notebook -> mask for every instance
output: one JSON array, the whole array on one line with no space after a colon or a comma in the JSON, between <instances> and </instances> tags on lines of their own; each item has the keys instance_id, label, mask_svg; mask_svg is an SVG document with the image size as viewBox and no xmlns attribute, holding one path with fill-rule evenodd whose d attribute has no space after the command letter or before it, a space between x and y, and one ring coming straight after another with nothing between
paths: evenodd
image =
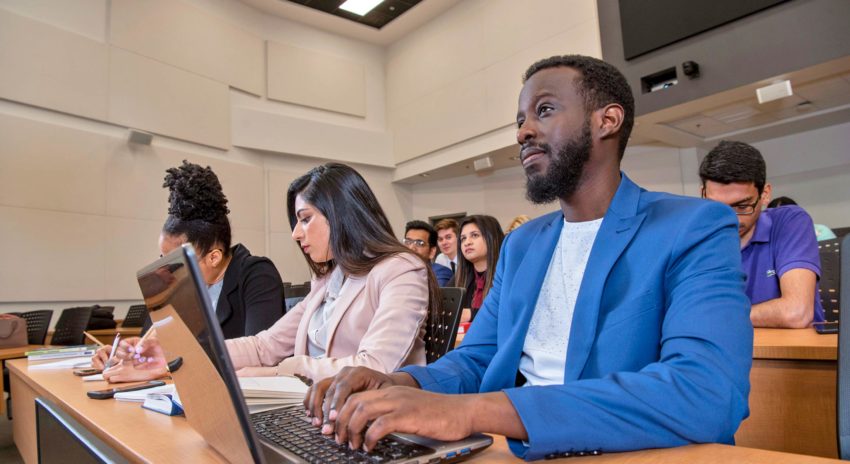
<instances>
[{"instance_id":1,"label":"notebook","mask_svg":"<svg viewBox=\"0 0 850 464\"><path fill-rule=\"evenodd\" d=\"M492 437L478 434L456 442L442 442L411 435L393 434L379 444L381 455L350 451L318 433L318 429L310 425L300 404L249 414L245 399L225 346L220 327L201 278L194 249L187 244L137 272L138 281L152 320L157 324L157 336L168 358L183 357L183 365L172 377L188 421L211 446L230 462L310 462L295 444L297 440L310 442L313 450L320 445L327 456L353 459L352 454L358 454L356 460L364 462L410 462L413 452L419 462L457 461L487 447L492 443ZM271 427L290 424L276 430Z\"/></svg>"}]
</instances>

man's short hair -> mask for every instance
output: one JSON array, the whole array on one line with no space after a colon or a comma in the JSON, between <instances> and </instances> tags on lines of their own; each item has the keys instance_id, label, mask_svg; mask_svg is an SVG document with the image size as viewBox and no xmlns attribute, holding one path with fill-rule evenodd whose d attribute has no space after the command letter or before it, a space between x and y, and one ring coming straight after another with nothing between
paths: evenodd
<instances>
[{"instance_id":1,"label":"man's short hair","mask_svg":"<svg viewBox=\"0 0 850 464\"><path fill-rule=\"evenodd\" d=\"M431 225L426 222L419 220L414 220L407 223L405 229L405 236L410 229L427 231L429 236L429 246L432 248L437 245L437 232Z\"/></svg>"},{"instance_id":2,"label":"man's short hair","mask_svg":"<svg viewBox=\"0 0 850 464\"><path fill-rule=\"evenodd\" d=\"M624 118L620 129L619 150L619 158L622 159L634 124L634 118L635 108L633 95L626 79L616 67L599 59L581 55L565 55L551 57L539 61L531 65L523 75L523 84L536 73L541 70L558 67L569 67L579 72L581 76L575 83L578 90L584 101L585 110L588 114L609 104L616 103L624 108Z\"/></svg>"},{"instance_id":3,"label":"man's short hair","mask_svg":"<svg viewBox=\"0 0 850 464\"><path fill-rule=\"evenodd\" d=\"M699 174L704 188L707 181L711 181L726 184L737 182L752 182L761 195L766 183L766 167L764 159L758 149L746 143L734 141L722 141L707 154L700 165Z\"/></svg>"},{"instance_id":4,"label":"man's short hair","mask_svg":"<svg viewBox=\"0 0 850 464\"><path fill-rule=\"evenodd\" d=\"M454 219L450 218L446 218L437 222L434 226L435 231L439 232L440 230L450 229L454 231L455 235L459 235L459 226L458 222Z\"/></svg>"}]
</instances>

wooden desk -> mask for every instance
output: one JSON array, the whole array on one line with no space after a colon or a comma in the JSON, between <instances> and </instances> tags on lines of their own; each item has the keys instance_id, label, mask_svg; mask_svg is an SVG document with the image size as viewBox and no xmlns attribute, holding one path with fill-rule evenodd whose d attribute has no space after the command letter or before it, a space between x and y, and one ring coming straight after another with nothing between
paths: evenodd
<instances>
[{"instance_id":1,"label":"wooden desk","mask_svg":"<svg viewBox=\"0 0 850 464\"><path fill-rule=\"evenodd\" d=\"M14 440L26 463L37 463L34 399L40 396L52 401L131 461L136 462L178 463L193 462L222 462L222 458L204 442L183 417L170 417L140 408L139 403L128 403L111 400L92 400L85 396L85 391L105 388L105 382L83 382L66 371L28 371L26 360L9 361L15 414L13 425ZM642 451L563 460L558 462L614 463L631 464L667 462L676 463L715 464L721 462L779 464L789 463L812 464L840 462L826 459L721 445L694 445L675 449ZM510 453L504 438L496 437L495 444L471 461L486 463L522 463Z\"/></svg>"},{"instance_id":2,"label":"wooden desk","mask_svg":"<svg viewBox=\"0 0 850 464\"><path fill-rule=\"evenodd\" d=\"M26 345L21 347L17 347L0 349L0 369L4 366L6 360L24 357L25 352L44 347L44 345ZM0 396L0 414L5 414L5 407L6 403L4 397ZM0 395L3 395L4 390L4 379L2 375L0 375Z\"/></svg>"},{"instance_id":3,"label":"wooden desk","mask_svg":"<svg viewBox=\"0 0 850 464\"><path fill-rule=\"evenodd\" d=\"M743 422L736 435L736 443L740 446L837 458L836 403L837 335L819 335L812 328L802 329L755 329L753 364L751 372L750 417Z\"/></svg>"}]
</instances>

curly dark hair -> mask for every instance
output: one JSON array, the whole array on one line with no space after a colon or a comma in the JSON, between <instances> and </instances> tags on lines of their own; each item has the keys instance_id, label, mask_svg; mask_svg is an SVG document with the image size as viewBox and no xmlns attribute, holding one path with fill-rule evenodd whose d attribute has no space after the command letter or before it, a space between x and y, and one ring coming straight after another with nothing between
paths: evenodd
<instances>
[{"instance_id":1,"label":"curly dark hair","mask_svg":"<svg viewBox=\"0 0 850 464\"><path fill-rule=\"evenodd\" d=\"M205 167L183 160L183 165L166 170L163 186L169 189L169 200L168 216L162 230L168 235L177 236L184 235L189 243L193 244L199 255L203 256L216 247L221 247L224 256L229 256L231 243L231 229L228 217L227 199L218 178L209 166Z\"/></svg>"},{"instance_id":2,"label":"curly dark hair","mask_svg":"<svg viewBox=\"0 0 850 464\"><path fill-rule=\"evenodd\" d=\"M704 189L706 181L711 181L723 184L729 184L735 182L752 182L760 195L763 191L766 181L766 164L759 150L748 144L741 142L724 140L709 152L703 160L699 169L699 173Z\"/></svg>"},{"instance_id":3,"label":"curly dark hair","mask_svg":"<svg viewBox=\"0 0 850 464\"><path fill-rule=\"evenodd\" d=\"M568 67L578 71L581 75L575 83L580 94L584 100L585 110L588 114L593 111L612 103L618 104L624 108L624 118L620 129L619 148L619 158L622 159L634 124L635 107L633 94L626 79L618 69L612 65L596 58L580 55L564 55L550 57L536 62L527 69L522 80L523 84L540 70L558 67Z\"/></svg>"}]
</instances>

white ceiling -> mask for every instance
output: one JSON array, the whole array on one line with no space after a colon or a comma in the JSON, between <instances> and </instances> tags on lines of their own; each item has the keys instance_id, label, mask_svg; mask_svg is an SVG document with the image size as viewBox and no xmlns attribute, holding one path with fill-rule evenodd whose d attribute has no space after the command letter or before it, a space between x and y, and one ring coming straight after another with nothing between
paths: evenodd
<instances>
[{"instance_id":1,"label":"white ceiling","mask_svg":"<svg viewBox=\"0 0 850 464\"><path fill-rule=\"evenodd\" d=\"M385 46L393 43L457 4L461 0L424 0L379 30L285 0L241 0L242 2L271 15L305 24L318 29L354 39Z\"/></svg>"},{"instance_id":2,"label":"white ceiling","mask_svg":"<svg viewBox=\"0 0 850 464\"><path fill-rule=\"evenodd\" d=\"M850 121L850 56L740 87L638 117L629 144L630 149L656 145L686 148L695 147L710 148L723 139L734 139L750 143ZM380 30L366 26L284 0L240 0L266 13L301 23L339 35L383 46L391 44L456 5L461 0L429 0L423 1ZM429 172L398 180L403 183L419 183L475 173L472 166L474 159L467 159ZM790 97L760 105L755 96L755 89L786 79L791 81L794 94ZM476 157L490 156L494 166L490 171L518 165L516 146L509 146ZM478 175L488 175L486 170Z\"/></svg>"}]
</instances>

